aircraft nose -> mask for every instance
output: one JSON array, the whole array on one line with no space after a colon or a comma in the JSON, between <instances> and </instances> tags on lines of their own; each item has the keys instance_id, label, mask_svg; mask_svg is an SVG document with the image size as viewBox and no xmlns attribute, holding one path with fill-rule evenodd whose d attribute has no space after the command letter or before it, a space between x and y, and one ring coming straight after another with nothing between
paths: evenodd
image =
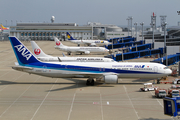
<instances>
[{"instance_id":1,"label":"aircraft nose","mask_svg":"<svg viewBox=\"0 0 180 120\"><path fill-rule=\"evenodd\" d=\"M172 74L172 70L170 69L169 69L165 72L169 75Z\"/></svg>"},{"instance_id":2,"label":"aircraft nose","mask_svg":"<svg viewBox=\"0 0 180 120\"><path fill-rule=\"evenodd\" d=\"M109 52L109 50L107 49L104 51Z\"/></svg>"}]
</instances>

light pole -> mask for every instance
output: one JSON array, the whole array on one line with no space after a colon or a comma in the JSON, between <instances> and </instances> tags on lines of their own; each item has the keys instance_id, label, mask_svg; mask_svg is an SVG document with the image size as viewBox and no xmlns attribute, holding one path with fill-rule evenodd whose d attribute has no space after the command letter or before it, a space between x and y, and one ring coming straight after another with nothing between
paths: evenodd
<instances>
[{"instance_id":1,"label":"light pole","mask_svg":"<svg viewBox=\"0 0 180 120\"><path fill-rule=\"evenodd\" d=\"M11 27L13 25L13 21L11 19Z\"/></svg>"},{"instance_id":2,"label":"light pole","mask_svg":"<svg viewBox=\"0 0 180 120\"><path fill-rule=\"evenodd\" d=\"M140 24L142 27L142 41L143 39L143 28L144 22L140 23ZM144 43L145 45L145 40Z\"/></svg>"},{"instance_id":3,"label":"light pole","mask_svg":"<svg viewBox=\"0 0 180 120\"><path fill-rule=\"evenodd\" d=\"M155 23L154 22L149 24L151 25L153 34L152 39L152 48L154 48L154 31Z\"/></svg>"},{"instance_id":4,"label":"light pole","mask_svg":"<svg viewBox=\"0 0 180 120\"><path fill-rule=\"evenodd\" d=\"M137 40L137 22L135 22L134 25L135 25L136 33L136 42Z\"/></svg>"},{"instance_id":5,"label":"light pole","mask_svg":"<svg viewBox=\"0 0 180 120\"><path fill-rule=\"evenodd\" d=\"M131 16L129 16L129 20L131 21L131 38L132 36L132 21L133 17Z\"/></svg>"},{"instance_id":6,"label":"light pole","mask_svg":"<svg viewBox=\"0 0 180 120\"><path fill-rule=\"evenodd\" d=\"M126 20L128 20L128 37L129 35L129 20L131 19L127 18Z\"/></svg>"},{"instance_id":7,"label":"light pole","mask_svg":"<svg viewBox=\"0 0 180 120\"><path fill-rule=\"evenodd\" d=\"M92 36L91 35L92 38L91 39L93 40L93 22L92 25L92 34L91 32Z\"/></svg>"},{"instance_id":8,"label":"light pole","mask_svg":"<svg viewBox=\"0 0 180 120\"><path fill-rule=\"evenodd\" d=\"M164 28L164 54L166 57L166 66L168 66L167 52L166 43L166 28L167 22L165 22L161 24L162 28Z\"/></svg>"}]
</instances>

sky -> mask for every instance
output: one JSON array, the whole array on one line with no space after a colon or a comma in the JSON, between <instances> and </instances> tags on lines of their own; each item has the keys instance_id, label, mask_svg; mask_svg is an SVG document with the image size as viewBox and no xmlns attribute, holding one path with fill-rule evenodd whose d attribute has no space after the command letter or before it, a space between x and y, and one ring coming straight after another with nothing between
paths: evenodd
<instances>
[{"instance_id":1,"label":"sky","mask_svg":"<svg viewBox=\"0 0 180 120\"><path fill-rule=\"evenodd\" d=\"M55 16L55 23L76 23L79 25L85 25L89 22L99 22L103 24L111 24L121 26L125 26L129 24L127 20L128 16L133 16L133 23L138 22L138 24L143 21L145 26L150 25L151 20L151 16L153 12L157 15L156 20L157 26L160 25L160 15L165 15L167 16L166 20L169 26L176 26L178 21L180 21L180 15L178 15L177 11L180 11L180 0L0 0L1 7L0 8L0 23L5 24L3 26L16 25L16 22L31 22L36 23L51 22L51 16Z\"/></svg>"}]
</instances>

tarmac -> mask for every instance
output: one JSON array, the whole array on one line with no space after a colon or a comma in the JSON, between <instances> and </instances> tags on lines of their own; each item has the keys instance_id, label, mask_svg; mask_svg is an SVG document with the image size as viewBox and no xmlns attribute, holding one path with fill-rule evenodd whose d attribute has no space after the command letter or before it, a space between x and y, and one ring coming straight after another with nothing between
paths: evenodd
<instances>
[{"instance_id":1,"label":"tarmac","mask_svg":"<svg viewBox=\"0 0 180 120\"><path fill-rule=\"evenodd\" d=\"M72 78L51 78L34 75L14 70L10 67L17 61L9 41L0 42L0 120L169 120L174 119L170 116L164 115L163 99L157 98L154 97L154 91L144 92L140 92L139 89L143 87L143 83L150 82L154 81L150 79L123 79L119 78L118 84L101 84L97 83L93 86L86 86L86 79ZM46 53L50 55L57 56L62 56L62 52L54 48L55 44L54 41L35 41L42 49ZM93 56L97 57L104 56L103 54L94 54L88 55L84 55L74 54L71 56ZM159 86L161 88L169 88L172 84L155 84L155 86ZM134 60L129 61L149 61L153 58L141 58ZM77 45L66 41L62 41L64 45L73 46L77 46ZM32 51L31 45L29 41L23 41L24 45L26 45ZM167 77L172 80L176 77Z\"/></svg>"}]
</instances>

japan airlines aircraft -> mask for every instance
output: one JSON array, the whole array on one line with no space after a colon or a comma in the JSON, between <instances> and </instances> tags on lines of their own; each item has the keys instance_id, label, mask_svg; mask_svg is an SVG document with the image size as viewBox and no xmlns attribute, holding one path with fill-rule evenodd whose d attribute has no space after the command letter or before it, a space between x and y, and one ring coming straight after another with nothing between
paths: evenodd
<instances>
[{"instance_id":1,"label":"japan airlines aircraft","mask_svg":"<svg viewBox=\"0 0 180 120\"><path fill-rule=\"evenodd\" d=\"M1 24L0 23L1 29L2 30L9 30L9 28L5 27Z\"/></svg>"},{"instance_id":2,"label":"japan airlines aircraft","mask_svg":"<svg viewBox=\"0 0 180 120\"><path fill-rule=\"evenodd\" d=\"M59 41L57 37L53 36L54 39L56 44L55 48L58 49L65 51L67 51L67 52L69 55L73 52L78 53L80 53L83 54L81 53L90 54L90 52L99 53L108 53L109 51L109 50L103 47L69 47L64 45Z\"/></svg>"},{"instance_id":3,"label":"japan airlines aircraft","mask_svg":"<svg viewBox=\"0 0 180 120\"><path fill-rule=\"evenodd\" d=\"M45 54L41 48L37 45L35 41L31 41L31 45L33 50L33 53L39 60L49 62L115 62L113 59L100 57L55 57Z\"/></svg>"},{"instance_id":4,"label":"japan airlines aircraft","mask_svg":"<svg viewBox=\"0 0 180 120\"><path fill-rule=\"evenodd\" d=\"M133 62L80 62L42 62L37 59L16 37L9 37L10 41L11 44L18 62L12 68L16 70L26 72L31 74L35 74L48 77L57 78L88 78L86 84L88 85L92 85L94 84L94 80L95 78L97 82L112 83L118 83L118 78L159 78L164 77L172 73L172 72L169 68L162 64L157 63Z\"/></svg>"},{"instance_id":5,"label":"japan airlines aircraft","mask_svg":"<svg viewBox=\"0 0 180 120\"><path fill-rule=\"evenodd\" d=\"M81 44L94 45L98 44L101 45L106 45L111 44L107 41L101 40L78 40L73 38L70 34L70 33L67 32L67 36L68 40L74 43L78 44L78 46Z\"/></svg>"}]
</instances>

